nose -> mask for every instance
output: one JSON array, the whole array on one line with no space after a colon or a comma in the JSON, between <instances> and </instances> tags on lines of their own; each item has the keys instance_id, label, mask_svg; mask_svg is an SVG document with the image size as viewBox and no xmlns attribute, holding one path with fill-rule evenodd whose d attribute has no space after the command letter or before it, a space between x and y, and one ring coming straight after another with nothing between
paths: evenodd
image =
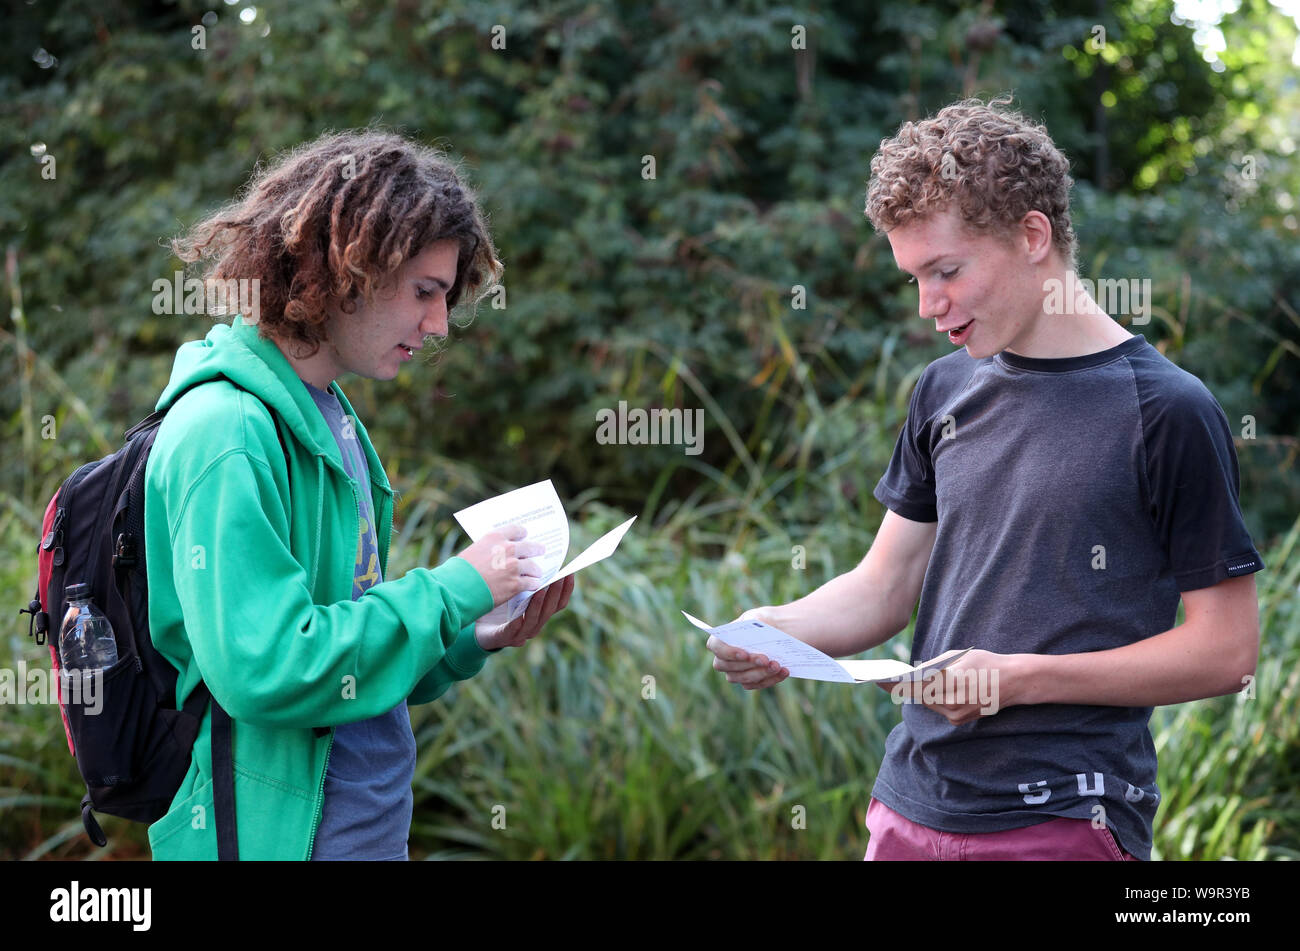
<instances>
[{"instance_id":1,"label":"nose","mask_svg":"<svg viewBox=\"0 0 1300 951\"><path fill-rule=\"evenodd\" d=\"M429 309L420 325L421 334L442 337L448 336L448 314L445 295L438 295L437 299Z\"/></svg>"},{"instance_id":2,"label":"nose","mask_svg":"<svg viewBox=\"0 0 1300 951\"><path fill-rule=\"evenodd\" d=\"M935 289L935 284L922 284L919 290L919 314L922 319L936 319L942 316L948 310L948 299L942 291Z\"/></svg>"}]
</instances>

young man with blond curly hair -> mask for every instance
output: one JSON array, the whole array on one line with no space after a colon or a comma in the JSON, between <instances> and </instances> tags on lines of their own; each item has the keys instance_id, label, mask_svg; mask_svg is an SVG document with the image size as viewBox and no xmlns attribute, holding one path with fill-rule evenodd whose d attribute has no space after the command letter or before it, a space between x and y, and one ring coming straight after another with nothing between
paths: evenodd
<instances>
[{"instance_id":1,"label":"young man with blond curly hair","mask_svg":"<svg viewBox=\"0 0 1300 951\"><path fill-rule=\"evenodd\" d=\"M1264 568L1238 509L1238 464L1226 415L1205 386L1114 320L1085 292L1062 299L1061 288L1077 288L1068 163L1041 126L995 103L967 99L923 121L904 123L873 158L865 213L889 241L896 263L918 286L920 316L961 349L928 365L917 382L891 461L873 494L888 509L871 548L859 566L793 603L746 612L837 657L877 647L906 627L920 596L911 655L914 664L960 648L975 648L938 676L888 687L902 703L902 722L891 731L867 813L868 859L1149 859L1159 798L1156 755L1148 723L1153 707L1238 692L1255 672L1259 638L1254 572ZM787 669L710 639L715 668L750 690L772 686L789 676ZM1186 621L1174 626L1180 596Z\"/></svg>"}]
</instances>

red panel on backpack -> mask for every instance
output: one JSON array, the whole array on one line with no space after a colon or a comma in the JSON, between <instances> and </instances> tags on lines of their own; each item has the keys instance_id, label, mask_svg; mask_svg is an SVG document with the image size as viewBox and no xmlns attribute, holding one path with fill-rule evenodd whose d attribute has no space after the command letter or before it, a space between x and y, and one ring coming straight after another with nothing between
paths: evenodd
<instances>
[{"instance_id":1,"label":"red panel on backpack","mask_svg":"<svg viewBox=\"0 0 1300 951\"><path fill-rule=\"evenodd\" d=\"M41 609L48 612L47 590L53 566L53 550L47 551L38 545L38 596L41 603ZM50 627L47 633L47 641L50 651L52 668L56 675L55 682L62 683L58 676L60 669L58 650L58 630L62 623L62 619L50 618ZM41 533L42 539L51 531L59 494L57 490L48 505L43 518ZM68 718L60 699L59 708L70 752L75 756L75 750Z\"/></svg>"}]
</instances>

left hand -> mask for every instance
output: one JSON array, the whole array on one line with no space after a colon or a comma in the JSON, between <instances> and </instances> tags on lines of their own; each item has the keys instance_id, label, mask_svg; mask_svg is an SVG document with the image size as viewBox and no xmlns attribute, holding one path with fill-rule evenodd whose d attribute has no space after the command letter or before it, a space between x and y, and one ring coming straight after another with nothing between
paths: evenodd
<instances>
[{"instance_id":1,"label":"left hand","mask_svg":"<svg viewBox=\"0 0 1300 951\"><path fill-rule=\"evenodd\" d=\"M566 607L574 587L574 574L569 576L538 591L531 598L524 613L504 625L495 625L490 622L485 623L487 616L476 623L475 634L479 645L485 650L521 646L539 633L551 616Z\"/></svg>"},{"instance_id":2,"label":"left hand","mask_svg":"<svg viewBox=\"0 0 1300 951\"><path fill-rule=\"evenodd\" d=\"M978 649L971 651L955 663L941 670L928 672L918 681L904 680L877 684L900 702L918 702L947 718L954 725L963 724L1023 702L1017 692L1020 655L1000 654Z\"/></svg>"}]
</instances>

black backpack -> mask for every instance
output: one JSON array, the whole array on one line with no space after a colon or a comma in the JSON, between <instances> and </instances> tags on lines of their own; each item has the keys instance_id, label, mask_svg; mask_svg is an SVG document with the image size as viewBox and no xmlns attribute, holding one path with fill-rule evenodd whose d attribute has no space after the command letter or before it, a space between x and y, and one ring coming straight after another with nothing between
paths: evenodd
<instances>
[{"instance_id":1,"label":"black backpack","mask_svg":"<svg viewBox=\"0 0 1300 951\"><path fill-rule=\"evenodd\" d=\"M20 613L30 613L29 634L41 645L48 638L53 669L59 672L58 638L70 586L85 582L96 605L109 618L117 645L118 662L103 673L94 714L85 712L85 696L63 689L60 703L67 738L87 790L81 802L83 824L90 840L102 847L108 842L91 810L149 824L165 815L187 772L205 706L212 704L212 766L218 857L222 860L238 859L230 718L200 682L179 711L176 707L177 669L154 648L149 632L144 519L144 479L147 459L166 411L154 412L126 432L121 450L77 468L64 482L46 507L38 553L37 595Z\"/></svg>"}]
</instances>

